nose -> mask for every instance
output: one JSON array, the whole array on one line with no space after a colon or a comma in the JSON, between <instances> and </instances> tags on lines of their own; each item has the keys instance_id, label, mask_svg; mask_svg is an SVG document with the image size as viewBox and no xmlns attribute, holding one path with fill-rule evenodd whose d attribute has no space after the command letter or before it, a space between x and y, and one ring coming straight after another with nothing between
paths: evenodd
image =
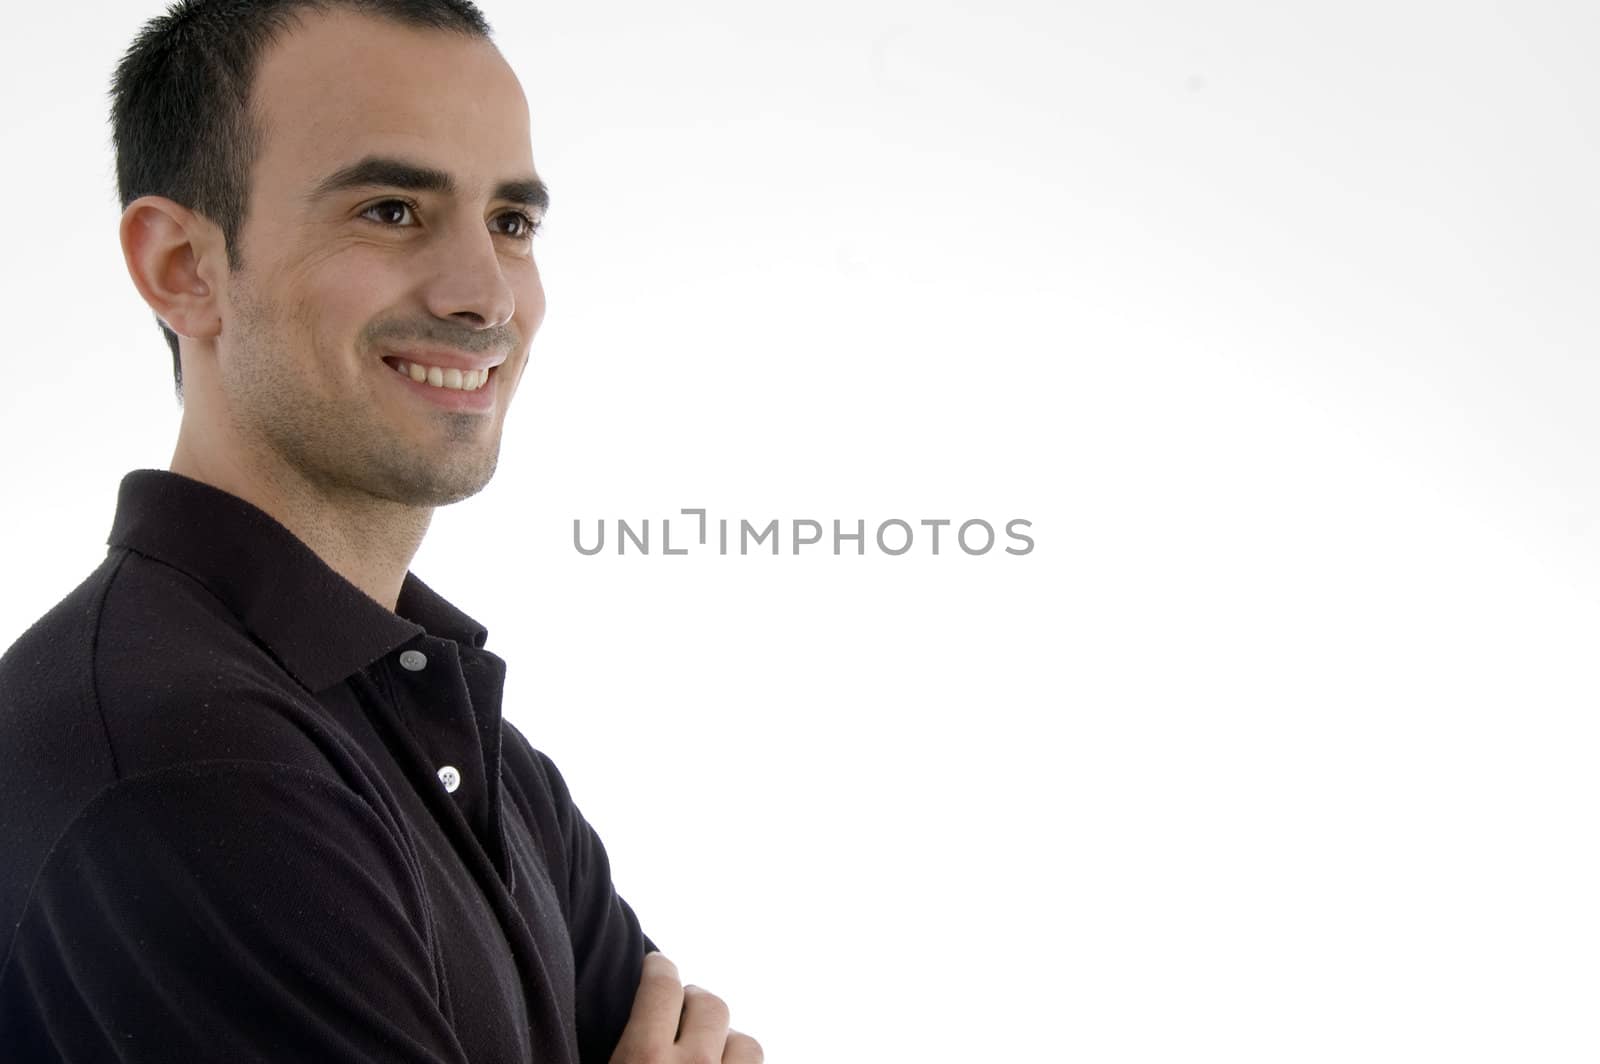
<instances>
[{"instance_id":1,"label":"nose","mask_svg":"<svg viewBox=\"0 0 1600 1064\"><path fill-rule=\"evenodd\" d=\"M436 268L431 272L426 294L427 309L436 317L468 322L476 331L502 327L510 321L517 309L516 290L507 276L502 249L496 246L496 236L480 225L475 232L461 232L437 245Z\"/></svg>"}]
</instances>

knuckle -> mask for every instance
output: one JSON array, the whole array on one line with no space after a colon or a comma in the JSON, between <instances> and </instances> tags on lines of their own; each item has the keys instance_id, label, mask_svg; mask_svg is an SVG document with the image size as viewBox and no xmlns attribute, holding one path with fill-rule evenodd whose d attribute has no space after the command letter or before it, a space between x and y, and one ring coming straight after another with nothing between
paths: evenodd
<instances>
[{"instance_id":1,"label":"knuckle","mask_svg":"<svg viewBox=\"0 0 1600 1064\"><path fill-rule=\"evenodd\" d=\"M715 1016L721 1017L725 1024L730 1011L726 1002L715 994L703 988L691 984L684 987L686 997L692 997L697 1008L708 1012Z\"/></svg>"},{"instance_id":2,"label":"knuckle","mask_svg":"<svg viewBox=\"0 0 1600 1064\"><path fill-rule=\"evenodd\" d=\"M661 952L652 952L644 957L644 972L657 978L669 977L675 981L678 981L678 970L675 964Z\"/></svg>"},{"instance_id":3,"label":"knuckle","mask_svg":"<svg viewBox=\"0 0 1600 1064\"><path fill-rule=\"evenodd\" d=\"M725 1064L764 1064L764 1052L759 1042L751 1036L737 1031L729 1031L724 1058Z\"/></svg>"}]
</instances>

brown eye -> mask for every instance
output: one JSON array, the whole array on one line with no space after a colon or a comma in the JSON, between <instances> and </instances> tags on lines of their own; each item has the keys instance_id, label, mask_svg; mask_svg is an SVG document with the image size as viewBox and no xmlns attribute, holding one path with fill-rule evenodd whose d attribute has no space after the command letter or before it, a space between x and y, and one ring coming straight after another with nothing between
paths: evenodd
<instances>
[{"instance_id":1,"label":"brown eye","mask_svg":"<svg viewBox=\"0 0 1600 1064\"><path fill-rule=\"evenodd\" d=\"M516 219L520 224L520 230L514 233L503 233L513 239L528 243L540 229L542 219L537 219L522 211L506 211L499 217ZM415 212L418 208L417 204L406 199L394 198L373 204L361 212L361 217L368 217L379 211L396 211ZM398 219L394 222L385 222L377 218L372 219L386 225L398 225Z\"/></svg>"},{"instance_id":2,"label":"brown eye","mask_svg":"<svg viewBox=\"0 0 1600 1064\"><path fill-rule=\"evenodd\" d=\"M407 211L416 211L416 204L400 199L390 199L371 205L362 212L363 217L369 215L378 210L388 210L403 209Z\"/></svg>"},{"instance_id":3,"label":"brown eye","mask_svg":"<svg viewBox=\"0 0 1600 1064\"><path fill-rule=\"evenodd\" d=\"M506 234L520 240L531 240L540 228L541 221L534 218L522 211L507 211L500 217L517 219L521 224L520 232L513 234Z\"/></svg>"}]
</instances>

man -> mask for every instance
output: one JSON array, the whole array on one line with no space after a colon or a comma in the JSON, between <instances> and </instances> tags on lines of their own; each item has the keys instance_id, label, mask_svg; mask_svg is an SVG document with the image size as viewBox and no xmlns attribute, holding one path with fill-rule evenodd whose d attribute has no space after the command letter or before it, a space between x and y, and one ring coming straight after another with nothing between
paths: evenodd
<instances>
[{"instance_id":1,"label":"man","mask_svg":"<svg viewBox=\"0 0 1600 1064\"><path fill-rule=\"evenodd\" d=\"M683 986L612 885L605 851L553 764L500 716L504 661L484 648L485 630L407 571L436 507L479 492L496 468L502 425L546 308L530 241L548 197L532 165L527 106L518 82L468 0L307 3L302 0L185 0L148 24L119 66L113 90L123 252L131 278L167 334L184 413L170 471L138 470L123 480L105 562L0 658L0 1060L14 1061L689 1061L760 1062L760 1046L729 1027L727 1006L706 991ZM512 565L511 530L487 528L473 565Z\"/></svg>"}]
</instances>

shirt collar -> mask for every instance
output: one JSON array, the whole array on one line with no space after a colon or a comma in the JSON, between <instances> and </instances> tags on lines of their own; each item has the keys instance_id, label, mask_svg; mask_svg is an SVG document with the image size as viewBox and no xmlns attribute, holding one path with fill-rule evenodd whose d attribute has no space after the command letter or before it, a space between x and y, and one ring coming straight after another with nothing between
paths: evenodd
<instances>
[{"instance_id":1,"label":"shirt collar","mask_svg":"<svg viewBox=\"0 0 1600 1064\"><path fill-rule=\"evenodd\" d=\"M169 471L148 469L131 471L122 480L108 546L132 550L188 574L211 591L305 688L316 693L339 682L423 633L449 639L473 648L483 648L488 631L408 572L392 612L327 565L311 548L257 506L215 487Z\"/></svg>"}]
</instances>

